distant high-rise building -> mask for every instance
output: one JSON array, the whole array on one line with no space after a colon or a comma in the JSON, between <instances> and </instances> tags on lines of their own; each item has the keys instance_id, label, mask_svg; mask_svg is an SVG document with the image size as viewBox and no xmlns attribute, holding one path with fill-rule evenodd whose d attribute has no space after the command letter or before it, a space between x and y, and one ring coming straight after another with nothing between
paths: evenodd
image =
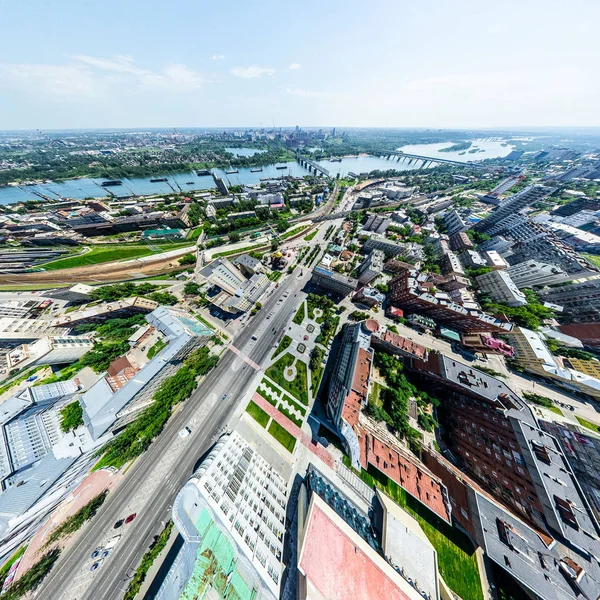
<instances>
[{"instance_id":1,"label":"distant high-rise building","mask_svg":"<svg viewBox=\"0 0 600 600\"><path fill-rule=\"evenodd\" d=\"M213 173L212 172L213 179L216 186L220 194L226 197L229 193L228 189L222 178L220 178Z\"/></svg>"}]
</instances>

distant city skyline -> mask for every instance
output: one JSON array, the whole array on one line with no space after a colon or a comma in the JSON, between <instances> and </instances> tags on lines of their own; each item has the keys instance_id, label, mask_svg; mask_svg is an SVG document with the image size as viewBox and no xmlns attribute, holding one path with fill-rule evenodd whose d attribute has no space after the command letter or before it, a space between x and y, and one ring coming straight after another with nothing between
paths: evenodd
<instances>
[{"instance_id":1,"label":"distant city skyline","mask_svg":"<svg viewBox=\"0 0 600 600\"><path fill-rule=\"evenodd\" d=\"M599 126L600 83L593 75L600 45L593 27L600 19L600 4L589 0L561 1L509 0L501 5L464 0L452 3L433 0L424 7L413 3L376 0L367 6L354 0L319 3L314 0L285 6L270 0L209 6L177 0L167 6L154 0L127 3L106 0L101 11L71 0L56 5L37 0L22 3L0 3L3 36L0 40L0 129L129 128L176 127L268 127L277 126L403 127L491 129L558 126Z\"/></svg>"}]
</instances>

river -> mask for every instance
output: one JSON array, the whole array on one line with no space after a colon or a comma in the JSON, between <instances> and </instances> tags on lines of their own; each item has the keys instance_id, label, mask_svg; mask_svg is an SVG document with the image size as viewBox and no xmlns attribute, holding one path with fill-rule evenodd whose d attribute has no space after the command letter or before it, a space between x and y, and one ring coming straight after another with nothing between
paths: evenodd
<instances>
[{"instance_id":1,"label":"river","mask_svg":"<svg viewBox=\"0 0 600 600\"><path fill-rule=\"evenodd\" d=\"M194 171L166 176L157 175L152 177L136 178L122 178L122 185L104 188L100 185L106 179L92 178L83 178L30 186L0 188L0 204L8 204L40 199L35 192L57 200L64 198L82 199L90 197L109 197L111 193L119 197L126 197L135 194L142 196L155 194L166 195L181 191L190 192L214 189L215 185L211 176L198 176ZM465 162L505 156L512 150L512 146L502 146L502 141L492 140L473 140L472 148L476 147L485 151L476 153L438 152L441 147L449 147L453 143L415 145L402 147L401 151L436 158L443 158ZM276 178L286 175L301 177L309 174L307 170L294 161L275 165L264 166L261 171L251 172L257 168L240 168L237 173L227 173L222 169L213 169L216 175L222 178L230 185L258 184L264 178ZM399 170L407 170L415 167L406 163L373 156L346 157L339 162L324 160L318 162L334 177L339 173L343 177L351 172L357 174L378 170L394 169ZM249 156L259 151L254 149L238 148L231 148L227 150ZM162 178L167 177L167 182L150 182L150 178ZM285 163L286 169L276 169Z\"/></svg>"}]
</instances>

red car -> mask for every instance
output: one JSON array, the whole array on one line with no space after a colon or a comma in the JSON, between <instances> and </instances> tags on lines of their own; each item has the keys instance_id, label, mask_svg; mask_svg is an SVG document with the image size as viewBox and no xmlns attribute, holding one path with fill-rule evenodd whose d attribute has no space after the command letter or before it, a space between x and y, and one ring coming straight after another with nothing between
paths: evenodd
<instances>
[{"instance_id":1,"label":"red car","mask_svg":"<svg viewBox=\"0 0 600 600\"><path fill-rule=\"evenodd\" d=\"M133 513L128 516L127 516L125 520L125 524L127 524L131 522L135 519L137 515L136 513Z\"/></svg>"}]
</instances>

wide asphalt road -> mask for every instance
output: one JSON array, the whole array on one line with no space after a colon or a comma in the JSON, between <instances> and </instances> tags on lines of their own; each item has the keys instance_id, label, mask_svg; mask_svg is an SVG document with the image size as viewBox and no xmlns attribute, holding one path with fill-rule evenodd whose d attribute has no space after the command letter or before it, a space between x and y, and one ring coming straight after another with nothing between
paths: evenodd
<instances>
[{"instance_id":1,"label":"wide asphalt road","mask_svg":"<svg viewBox=\"0 0 600 600\"><path fill-rule=\"evenodd\" d=\"M86 527L81 537L65 550L46 580L36 593L36 597L54 600L65 598L75 599L112 600L122 597L129 581L127 577L139 564L142 556L169 516L175 496L192 474L197 461L212 445L225 426L256 374L256 369L230 350L226 350L216 367L206 377L188 400L177 409L163 431L146 452L136 460L117 489L110 493L100 511ZM310 276L310 270L304 267L304 276L299 276L299 267L291 275L284 278L280 285L263 304L263 309L243 327L232 345L260 366L269 355L288 325L304 295L299 292ZM124 511L141 487L146 484L165 452L170 451L173 444L180 449L180 454L169 472L157 485L150 498L132 523L120 529L122 538L99 570L86 576L91 562L90 555L97 545L112 535L114 522L125 517ZM178 431L195 420L192 435L184 440L178 439ZM215 406L206 414L203 404L209 402ZM226 393L231 395L230 399L222 402L221 397ZM286 290L290 295L283 299Z\"/></svg>"}]
</instances>

